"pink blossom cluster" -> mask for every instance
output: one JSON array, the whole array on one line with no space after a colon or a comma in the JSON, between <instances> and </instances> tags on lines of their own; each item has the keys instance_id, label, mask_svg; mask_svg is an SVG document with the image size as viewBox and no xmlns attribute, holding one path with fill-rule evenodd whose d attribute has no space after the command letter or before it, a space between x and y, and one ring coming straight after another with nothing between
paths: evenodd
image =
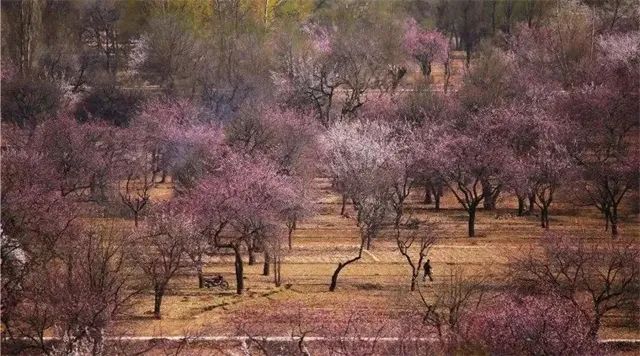
<instances>
[{"instance_id":1,"label":"pink blossom cluster","mask_svg":"<svg viewBox=\"0 0 640 356\"><path fill-rule=\"evenodd\" d=\"M590 323L575 306L568 301L554 296L521 296L516 294L498 297L491 301L470 317L468 324L468 338L483 347L488 352L492 354L510 354L535 355L539 354L570 355L595 355L603 353L596 342L589 337Z\"/></svg>"},{"instance_id":2,"label":"pink blossom cluster","mask_svg":"<svg viewBox=\"0 0 640 356\"><path fill-rule=\"evenodd\" d=\"M403 44L406 51L418 61L423 69L423 74L424 72L427 76L430 72L431 63L436 62L444 63L448 61L449 51L449 42L445 36L438 31L430 31L422 29L414 19L410 18L406 23L406 27L403 40Z\"/></svg>"}]
</instances>

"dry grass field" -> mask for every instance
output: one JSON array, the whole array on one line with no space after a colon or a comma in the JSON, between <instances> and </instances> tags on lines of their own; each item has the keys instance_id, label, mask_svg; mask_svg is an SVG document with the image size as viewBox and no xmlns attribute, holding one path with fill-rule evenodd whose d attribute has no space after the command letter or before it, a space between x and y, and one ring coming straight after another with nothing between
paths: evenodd
<instances>
[{"instance_id":1,"label":"dry grass field","mask_svg":"<svg viewBox=\"0 0 640 356\"><path fill-rule=\"evenodd\" d=\"M212 257L206 263L205 274L221 273L232 286L226 291L215 289L198 289L195 270L187 268L170 282L170 290L163 300L163 319L157 320L152 316L153 298L151 292L138 296L127 316L118 321L113 332L117 334L153 336L184 335L239 335L243 334L242 324L251 323L270 335L288 335L296 315L304 315L305 323L345 320L357 314L362 325L383 326L390 332L400 322L398 315L415 312L420 307L419 292L409 292L410 269L397 249L391 232L383 232L361 260L345 268L341 274L336 292L328 292L329 281L337 263L357 254L358 232L355 220L339 216L340 198L331 191L330 182L325 179L315 179L313 184L317 202L317 214L300 224L294 235L293 249L288 251L282 269L283 287L275 288L271 276L262 276L262 262L245 266L247 292L242 297L234 294L233 255ZM489 284L499 286L501 280L508 277L508 261L532 249L532 242L542 237L544 232L535 216L516 217L514 211L516 202L506 195L502 197L497 211L479 211L476 229L478 237L466 238L466 214L449 193L444 196L441 212L434 212L432 205L422 205L420 188L410 198L409 209L415 217L436 221L441 239L429 254L433 267L434 281L420 284L420 291L428 298L449 279L454 270L461 269L467 278L482 278ZM602 232L603 224L597 211L587 208L577 208L560 200L551 207L551 230L591 236ZM622 323L615 314L605 321L600 338L640 338L640 330ZM622 223L622 237L639 240L640 228L636 215L626 215ZM156 200L171 194L167 186L156 191Z\"/></svg>"}]
</instances>

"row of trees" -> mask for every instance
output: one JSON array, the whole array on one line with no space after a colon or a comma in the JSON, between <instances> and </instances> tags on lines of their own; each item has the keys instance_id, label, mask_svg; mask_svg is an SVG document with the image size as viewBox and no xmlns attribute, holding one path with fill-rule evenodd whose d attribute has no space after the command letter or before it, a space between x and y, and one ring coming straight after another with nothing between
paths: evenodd
<instances>
[{"instance_id":1,"label":"row of trees","mask_svg":"<svg viewBox=\"0 0 640 356\"><path fill-rule=\"evenodd\" d=\"M465 77L462 87L455 95L446 96L425 92L414 92L407 98L401 95L379 98L372 107L363 109L362 117L383 119L393 132L379 136L347 134L357 141L366 136L383 144L390 140L411 142L409 148L389 149L401 153L394 160L406 160L414 182L421 178L433 186L429 190L437 192L447 185L470 216L469 235L473 236L473 216L478 205L482 202L491 210L500 191L511 190L519 199L519 216L524 212L526 199L540 208L543 228L549 224L548 214L554 193L564 180L574 179L583 181L579 189L587 191L588 196L576 198L580 203L589 202L600 209L616 236L618 219L615 212L626 193L636 185L637 151L631 138L637 128L638 102L638 77L633 68L638 62L637 47L629 46L630 33L604 35L567 48L561 38L578 32L588 19L574 14L562 13L554 20L567 22L576 28L564 29L567 33L555 33L554 23L535 29L520 27L500 48L486 47L481 58ZM412 45L423 49L422 53L431 53L434 42L414 40ZM427 67L429 55L423 54L421 66ZM380 160L384 161L389 154L380 152ZM550 56L549 52L563 54L559 57ZM348 175L334 170L334 176ZM574 58L564 58L571 51ZM407 150L423 151L406 154ZM616 48L627 48L623 53ZM373 131L386 132L373 127ZM354 128L358 132L368 129Z\"/></svg>"}]
</instances>

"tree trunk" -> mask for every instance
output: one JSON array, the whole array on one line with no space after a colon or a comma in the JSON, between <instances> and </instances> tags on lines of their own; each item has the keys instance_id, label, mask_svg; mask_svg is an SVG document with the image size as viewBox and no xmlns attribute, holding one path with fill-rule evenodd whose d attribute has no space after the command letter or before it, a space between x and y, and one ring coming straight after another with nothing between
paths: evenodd
<instances>
[{"instance_id":1,"label":"tree trunk","mask_svg":"<svg viewBox=\"0 0 640 356\"><path fill-rule=\"evenodd\" d=\"M489 210L494 210L496 207L496 201L499 194L499 188L494 190L490 183L486 181L481 181L484 199L483 204L484 209Z\"/></svg>"},{"instance_id":2,"label":"tree trunk","mask_svg":"<svg viewBox=\"0 0 640 356\"><path fill-rule=\"evenodd\" d=\"M533 214L535 207L536 202L536 198L535 194L530 194L528 198L529 198L529 207L527 213L529 214Z\"/></svg>"},{"instance_id":3,"label":"tree trunk","mask_svg":"<svg viewBox=\"0 0 640 356\"><path fill-rule=\"evenodd\" d=\"M138 227L138 220L139 220L138 216L138 212L136 211L133 212L134 218L134 226L137 227Z\"/></svg>"},{"instance_id":4,"label":"tree trunk","mask_svg":"<svg viewBox=\"0 0 640 356\"><path fill-rule=\"evenodd\" d=\"M254 248L253 246L250 246L248 249L249 258L248 263L250 265L254 265L256 261L255 257Z\"/></svg>"},{"instance_id":5,"label":"tree trunk","mask_svg":"<svg viewBox=\"0 0 640 356\"><path fill-rule=\"evenodd\" d=\"M596 314L594 318L594 323L593 321L592 325L589 330L588 335L593 339L591 340L595 340L599 339L597 334L599 330L601 323L601 316Z\"/></svg>"},{"instance_id":6,"label":"tree trunk","mask_svg":"<svg viewBox=\"0 0 640 356\"><path fill-rule=\"evenodd\" d=\"M549 228L548 217L548 207L544 206L541 209L540 215L541 221L541 227L544 228L548 229Z\"/></svg>"},{"instance_id":7,"label":"tree trunk","mask_svg":"<svg viewBox=\"0 0 640 356\"><path fill-rule=\"evenodd\" d=\"M234 245L233 250L234 248L235 260L235 269L237 288L236 288L238 296L239 295L243 294L244 289L243 274L243 262L239 247Z\"/></svg>"},{"instance_id":8,"label":"tree trunk","mask_svg":"<svg viewBox=\"0 0 640 356\"><path fill-rule=\"evenodd\" d=\"M346 195L343 194L342 197L342 203L341 208L340 215L344 216L345 215L346 201Z\"/></svg>"},{"instance_id":9,"label":"tree trunk","mask_svg":"<svg viewBox=\"0 0 640 356\"><path fill-rule=\"evenodd\" d=\"M549 229L550 225L549 220L549 213L548 206L545 212L545 219L546 229Z\"/></svg>"},{"instance_id":10,"label":"tree trunk","mask_svg":"<svg viewBox=\"0 0 640 356\"><path fill-rule=\"evenodd\" d=\"M289 227L288 230L288 247L290 251L292 248L292 237L293 227Z\"/></svg>"},{"instance_id":11,"label":"tree trunk","mask_svg":"<svg viewBox=\"0 0 640 356\"><path fill-rule=\"evenodd\" d=\"M203 272L202 263L200 260L197 264L197 270L198 284L198 288L202 289L203 287L204 289L204 279Z\"/></svg>"},{"instance_id":12,"label":"tree trunk","mask_svg":"<svg viewBox=\"0 0 640 356\"><path fill-rule=\"evenodd\" d=\"M157 319L161 319L161 305L164 292L164 287L162 287L158 285L154 286L154 317Z\"/></svg>"},{"instance_id":13,"label":"tree trunk","mask_svg":"<svg viewBox=\"0 0 640 356\"><path fill-rule=\"evenodd\" d=\"M334 292L337 286L338 277L341 270L349 264L353 263L361 258L361 252L358 257L352 259L347 261L344 263L339 263L337 268L334 272L332 276L329 291Z\"/></svg>"},{"instance_id":14,"label":"tree trunk","mask_svg":"<svg viewBox=\"0 0 640 356\"><path fill-rule=\"evenodd\" d=\"M475 223L476 207L474 206L470 206L468 212L469 216L468 225L468 236L471 237L475 237Z\"/></svg>"},{"instance_id":15,"label":"tree trunk","mask_svg":"<svg viewBox=\"0 0 640 356\"><path fill-rule=\"evenodd\" d=\"M410 289L411 291L415 291L416 290L417 280L419 276L415 274L412 274L411 281L411 285Z\"/></svg>"},{"instance_id":16,"label":"tree trunk","mask_svg":"<svg viewBox=\"0 0 640 356\"><path fill-rule=\"evenodd\" d=\"M441 210L440 209L440 204L442 193L442 188L440 187L438 187L435 189L434 190L435 209L437 211Z\"/></svg>"},{"instance_id":17,"label":"tree trunk","mask_svg":"<svg viewBox=\"0 0 640 356\"><path fill-rule=\"evenodd\" d=\"M337 284L338 276L340 272L344 267L344 266L346 266L341 263L339 263L337 268L334 272L331 279L331 282L329 290L331 292L335 291Z\"/></svg>"},{"instance_id":18,"label":"tree trunk","mask_svg":"<svg viewBox=\"0 0 640 356\"><path fill-rule=\"evenodd\" d=\"M611 211L609 215L612 236L613 238L617 237L618 233L618 221L617 206L613 204Z\"/></svg>"},{"instance_id":19,"label":"tree trunk","mask_svg":"<svg viewBox=\"0 0 640 356\"><path fill-rule=\"evenodd\" d=\"M444 64L444 81L443 90L445 95L447 94L450 80L451 75L450 64L449 59L447 59Z\"/></svg>"},{"instance_id":20,"label":"tree trunk","mask_svg":"<svg viewBox=\"0 0 640 356\"><path fill-rule=\"evenodd\" d=\"M525 203L525 198L520 196L517 197L518 201L518 211L517 215L519 216L523 216L524 215Z\"/></svg>"},{"instance_id":21,"label":"tree trunk","mask_svg":"<svg viewBox=\"0 0 640 356\"><path fill-rule=\"evenodd\" d=\"M427 61L421 61L420 65L421 71L426 79L428 82L432 69L431 63Z\"/></svg>"},{"instance_id":22,"label":"tree trunk","mask_svg":"<svg viewBox=\"0 0 640 356\"><path fill-rule=\"evenodd\" d=\"M431 190L429 184L425 184L424 187L425 191L423 203L426 204L431 204L432 202Z\"/></svg>"},{"instance_id":23,"label":"tree trunk","mask_svg":"<svg viewBox=\"0 0 640 356\"><path fill-rule=\"evenodd\" d=\"M276 287L280 287L281 283L281 276L280 271L281 273L281 257L277 256L274 259L274 283Z\"/></svg>"},{"instance_id":24,"label":"tree trunk","mask_svg":"<svg viewBox=\"0 0 640 356\"><path fill-rule=\"evenodd\" d=\"M269 276L270 274L270 268L271 258L270 254L266 251L264 253L263 276Z\"/></svg>"}]
</instances>

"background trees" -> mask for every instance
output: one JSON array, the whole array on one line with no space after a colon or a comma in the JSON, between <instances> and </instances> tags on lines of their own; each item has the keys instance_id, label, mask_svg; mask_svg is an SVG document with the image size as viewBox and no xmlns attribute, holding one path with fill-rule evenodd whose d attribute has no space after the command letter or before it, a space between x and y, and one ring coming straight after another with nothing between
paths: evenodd
<instances>
[{"instance_id":1,"label":"background trees","mask_svg":"<svg viewBox=\"0 0 640 356\"><path fill-rule=\"evenodd\" d=\"M637 164L637 150L630 142L630 135L637 130L638 122L632 118L638 116L638 82L637 73L630 71L628 65L638 62L638 51L632 46L622 46L628 49L623 54L615 50L604 52L595 70L602 71L592 77L592 84L585 84L565 97L562 103L572 105L568 113L570 119L575 125L578 137L575 157L575 161L582 171L588 200L600 210L611 229L612 235L617 235L618 223L617 209L621 200L635 184L637 180L637 170L626 168ZM622 37L613 36L602 40L601 46L613 46L620 41L627 41Z\"/></svg>"},{"instance_id":2,"label":"background trees","mask_svg":"<svg viewBox=\"0 0 640 356\"><path fill-rule=\"evenodd\" d=\"M9 81L3 80L4 86L2 93L3 118L8 121L13 122L21 127L33 129L51 115L55 115L63 106L63 95L62 88L56 83L41 81L34 79L17 77Z\"/></svg>"}]
</instances>

